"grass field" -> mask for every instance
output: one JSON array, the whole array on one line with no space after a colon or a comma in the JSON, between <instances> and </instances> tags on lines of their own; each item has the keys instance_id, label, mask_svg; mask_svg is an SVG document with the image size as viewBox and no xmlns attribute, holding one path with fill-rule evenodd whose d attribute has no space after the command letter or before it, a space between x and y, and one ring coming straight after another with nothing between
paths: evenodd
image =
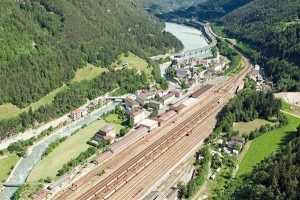
<instances>
[{"instance_id":1,"label":"grass field","mask_svg":"<svg viewBox=\"0 0 300 200\"><path fill-rule=\"evenodd\" d=\"M232 45L236 45L237 44L237 40L235 39L230 38L226 38Z\"/></svg>"},{"instance_id":2,"label":"grass field","mask_svg":"<svg viewBox=\"0 0 300 200\"><path fill-rule=\"evenodd\" d=\"M83 80L90 80L94 78L95 78L101 74L106 71L108 71L108 69L99 67L95 67L95 66L91 64L87 64L86 66L82 68L77 70L75 76L72 81L75 82L79 82Z\"/></svg>"},{"instance_id":3,"label":"grass field","mask_svg":"<svg viewBox=\"0 0 300 200\"><path fill-rule=\"evenodd\" d=\"M0 105L0 110L1 116L0 114L0 119L7 119L15 117L17 117L20 113L28 111L31 106L33 110L39 109L38 108L42 105L50 104L53 101L56 94L67 88L67 87L68 86L64 85L54 90L38 101L34 103L33 103L29 106L21 109L14 105L10 103Z\"/></svg>"},{"instance_id":4,"label":"grass field","mask_svg":"<svg viewBox=\"0 0 300 200\"><path fill-rule=\"evenodd\" d=\"M237 175L241 175L250 172L253 168L255 166L262 160L267 156L274 152L275 152L283 145L284 145L289 142L292 137L293 139L293 132L297 130L296 129L300 122L299 118L294 117L286 114L287 117L289 121L289 125L286 126L272 131L270 131L255 139L253 141L248 151L242 161L241 161Z\"/></svg>"},{"instance_id":5,"label":"grass field","mask_svg":"<svg viewBox=\"0 0 300 200\"><path fill-rule=\"evenodd\" d=\"M20 159L17 155L13 154L11 154L6 157L0 158L0 169L1 167L0 174L0 182L5 182L9 175L9 172L13 171L11 170L12 166L15 166L19 159Z\"/></svg>"},{"instance_id":6,"label":"grass field","mask_svg":"<svg viewBox=\"0 0 300 200\"><path fill-rule=\"evenodd\" d=\"M255 119L255 120L248 122L239 122L234 124L233 130L235 131L239 131L241 136L244 133L249 134L252 130L253 132L256 128L260 128L261 124L262 125L270 124L272 126L276 124L277 123L270 122L266 120L262 119Z\"/></svg>"},{"instance_id":7,"label":"grass field","mask_svg":"<svg viewBox=\"0 0 300 200\"><path fill-rule=\"evenodd\" d=\"M84 128L80 129L79 132L70 137L59 145L57 148L46 157L42 160L38 162L38 164L34 167L29 176L27 180L29 182L36 182L42 178L49 176L53 178L56 176L58 170L62 168L62 166L70 160L77 157L80 153L86 150L91 146L85 143L101 128L106 125L112 125L115 129L117 134L124 126L117 124L111 124L107 123L103 120L98 120L89 125Z\"/></svg>"},{"instance_id":8,"label":"grass field","mask_svg":"<svg viewBox=\"0 0 300 200\"><path fill-rule=\"evenodd\" d=\"M297 116L300 117L300 109L292 109L293 106L287 102L283 99L281 99L282 107L281 107L284 111Z\"/></svg>"},{"instance_id":9,"label":"grass field","mask_svg":"<svg viewBox=\"0 0 300 200\"><path fill-rule=\"evenodd\" d=\"M152 72L152 67L148 67L148 63L146 61L131 53L130 54L129 52L128 57L123 56L125 55L120 56L119 60L123 63L122 64L128 63L129 67L135 68L145 72L148 76L151 76ZM113 64L116 66L116 63Z\"/></svg>"},{"instance_id":10,"label":"grass field","mask_svg":"<svg viewBox=\"0 0 300 200\"><path fill-rule=\"evenodd\" d=\"M106 118L105 116L105 121L108 123L112 123L119 124L123 123L123 120L118 118L118 114L112 114L108 115Z\"/></svg>"}]
</instances>

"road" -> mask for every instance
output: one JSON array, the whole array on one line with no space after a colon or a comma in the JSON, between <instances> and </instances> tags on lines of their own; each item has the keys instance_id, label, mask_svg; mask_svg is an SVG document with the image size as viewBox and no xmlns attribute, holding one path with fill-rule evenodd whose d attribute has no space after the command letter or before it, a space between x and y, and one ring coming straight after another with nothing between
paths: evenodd
<instances>
[{"instance_id":1,"label":"road","mask_svg":"<svg viewBox=\"0 0 300 200\"><path fill-rule=\"evenodd\" d=\"M31 137L39 135L42 132L50 128L51 127L56 127L64 122L69 121L70 121L69 114L69 113L59 118L53 120L34 129L30 129L22 133L19 133L3 140L1 141L0 142L0 150L7 148L10 144L21 140L26 140L31 138ZM85 104L78 108L81 109L86 108L90 103L92 101L98 100L103 97L101 96L102 97L98 97L93 100L89 101Z\"/></svg>"}]
</instances>

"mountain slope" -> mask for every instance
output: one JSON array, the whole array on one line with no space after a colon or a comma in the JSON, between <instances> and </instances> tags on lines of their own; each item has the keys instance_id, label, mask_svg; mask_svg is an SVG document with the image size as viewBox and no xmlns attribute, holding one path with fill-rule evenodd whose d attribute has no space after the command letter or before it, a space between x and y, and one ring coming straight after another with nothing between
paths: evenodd
<instances>
[{"instance_id":1,"label":"mountain slope","mask_svg":"<svg viewBox=\"0 0 300 200\"><path fill-rule=\"evenodd\" d=\"M74 75L75 70L82 66L87 62L100 66L107 66L122 53L130 51L141 57L164 52L168 48L180 49L180 44L176 38L162 31L164 27L133 1L127 0L123 1L119 0L93 0L77 1L55 0L51 1L43 0L30 0L12 1L0 0L0 104L7 102L23 107L39 99L52 90L71 80Z\"/></svg>"},{"instance_id":2,"label":"mountain slope","mask_svg":"<svg viewBox=\"0 0 300 200\"><path fill-rule=\"evenodd\" d=\"M253 59L264 68L270 80L274 82L277 91L300 91L300 4L300 0L238 0L211 0L184 10L180 10L160 15L157 16L167 20L180 18L195 18L199 20L216 22L220 26L224 27L225 34L230 37L235 38L239 41L244 43L257 51L260 58Z\"/></svg>"},{"instance_id":3,"label":"mountain slope","mask_svg":"<svg viewBox=\"0 0 300 200\"><path fill-rule=\"evenodd\" d=\"M179 9L166 13L164 13L157 15L159 18L166 19L170 19L179 17L188 18L195 17L193 18L198 18L202 20L213 20L223 16L240 7L252 1L253 0L208 0L206 1L202 1L199 3L197 2L188 8L184 10L183 9Z\"/></svg>"},{"instance_id":4,"label":"mountain slope","mask_svg":"<svg viewBox=\"0 0 300 200\"><path fill-rule=\"evenodd\" d=\"M202 2L207 1L205 0L196 0L192 1L186 0L138 0L140 1L142 6L144 7L149 11L154 14L156 14L168 12L184 7L186 8L191 6L196 5Z\"/></svg>"},{"instance_id":5,"label":"mountain slope","mask_svg":"<svg viewBox=\"0 0 300 200\"><path fill-rule=\"evenodd\" d=\"M258 62L264 67L271 80L276 84L277 90L282 91L290 90L295 91L300 91L300 24L299 20L300 14L300 0L291 0L287 1L283 0L254 0L246 5L226 15L219 20L224 27L227 34L228 35L242 41L258 51L263 55Z\"/></svg>"},{"instance_id":6,"label":"mountain slope","mask_svg":"<svg viewBox=\"0 0 300 200\"><path fill-rule=\"evenodd\" d=\"M231 199L287 199L300 199L299 183L300 177L300 147L299 149L300 141L300 136L291 141L281 152L276 155L271 156L267 158L263 161L249 174L242 178L242 183L238 184L238 186ZM300 125L298 128L298 137L300 133Z\"/></svg>"}]
</instances>

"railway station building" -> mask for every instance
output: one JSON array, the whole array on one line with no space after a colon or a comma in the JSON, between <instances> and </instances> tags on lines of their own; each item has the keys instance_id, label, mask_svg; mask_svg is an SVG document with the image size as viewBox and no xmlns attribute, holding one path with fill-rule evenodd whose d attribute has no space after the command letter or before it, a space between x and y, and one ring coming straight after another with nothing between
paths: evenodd
<instances>
[{"instance_id":1,"label":"railway station building","mask_svg":"<svg viewBox=\"0 0 300 200\"><path fill-rule=\"evenodd\" d=\"M158 127L158 122L154 120L148 119L143 120L140 124L140 125L145 127L148 128L149 131L151 131Z\"/></svg>"}]
</instances>

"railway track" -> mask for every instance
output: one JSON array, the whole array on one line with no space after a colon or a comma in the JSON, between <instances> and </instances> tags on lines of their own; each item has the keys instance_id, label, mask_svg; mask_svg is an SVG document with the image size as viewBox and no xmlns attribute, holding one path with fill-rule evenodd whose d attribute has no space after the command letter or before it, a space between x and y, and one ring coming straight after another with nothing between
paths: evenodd
<instances>
[{"instance_id":1,"label":"railway track","mask_svg":"<svg viewBox=\"0 0 300 200\"><path fill-rule=\"evenodd\" d=\"M115 192L119 187L120 182L122 182L121 185L125 184L131 180L139 171L144 169L142 166L146 167L150 164L167 150L172 145L180 140L196 126L206 118L202 117L215 107L217 102L220 97L218 94L217 96L207 103L200 109L178 125L172 130L163 136L136 156L136 157L128 162L105 179L86 192L77 199L88 199L92 197L99 197L101 196L105 199L112 195L112 192ZM201 118L199 122L192 124L197 118Z\"/></svg>"},{"instance_id":2,"label":"railway track","mask_svg":"<svg viewBox=\"0 0 300 200\"><path fill-rule=\"evenodd\" d=\"M96 185L91 189L82 194L78 199L96 199L100 198L103 199L107 199L124 185L126 184L139 173L145 168L153 162L166 151L172 146L180 140L187 134L191 131L199 124L204 121L211 112L218 104L221 97L221 95L216 95L213 99L204 105L198 110L178 125L171 131L166 134L143 151L134 158L113 173L104 180ZM237 77L232 79L229 83L225 84L225 88L230 86L234 84L239 77Z\"/></svg>"},{"instance_id":3,"label":"railway track","mask_svg":"<svg viewBox=\"0 0 300 200\"><path fill-rule=\"evenodd\" d=\"M213 126L215 120L212 117L200 128L193 129L198 134L192 134L191 137L186 137L179 143L177 143L171 147L169 151L153 162L151 166L145 169L145 171L141 174L137 174L135 181L132 181L127 184L121 189L110 197L113 199L141 199L142 197L150 188L145 187L145 185L151 185L155 184L156 180L161 179L169 173L178 161L183 157L189 154L189 150L193 152L193 148L187 150L186 147L187 146L191 147L198 146L201 141L207 137L210 130L212 130Z\"/></svg>"},{"instance_id":4,"label":"railway track","mask_svg":"<svg viewBox=\"0 0 300 200\"><path fill-rule=\"evenodd\" d=\"M107 199L112 196L115 192L119 190L132 179L138 175L152 163L166 153L164 152L173 152L174 150L168 151L175 145L184 138L186 134L190 134L195 128L214 112L213 110L221 109L221 108L234 94L237 83L239 83L250 70L249 63L239 74L234 76L230 80L223 84L214 88L214 89L227 91L223 94L218 93L213 95L213 97L209 96L206 103L203 101L195 106L194 112L186 117L186 119L181 122L168 132L137 155L100 182L96 184L90 189L82 193L77 199ZM56 199L69 199L70 193L67 192Z\"/></svg>"},{"instance_id":5,"label":"railway track","mask_svg":"<svg viewBox=\"0 0 300 200\"><path fill-rule=\"evenodd\" d=\"M77 188L85 187L86 185L92 183L90 182L92 178L93 177L97 177L95 170L92 170L95 172L91 173L87 174L87 175L75 183L77 186ZM60 194L57 196L53 198L57 199L70 199L73 194L77 192L74 191L77 189L68 188L68 189L64 191ZM167 130L174 129L174 124L171 119L170 121L165 124L164 126L164 130ZM198 107L205 102L204 98L202 97L201 97L199 102ZM182 118L184 117L180 116L178 116L175 118L179 121L183 121ZM186 116L185 117L189 115L189 111L185 111L182 115ZM183 123L180 123L180 124L175 127L184 127ZM120 171L116 172L115 171L114 175L118 174L119 172ZM210 98L206 98L206 100L212 99ZM154 147L152 146L148 148L150 149ZM90 185L93 187L95 187L95 185ZM123 170L125 167L122 168L122 169ZM162 141L163 139L159 140ZM162 129L159 130L162 131ZM112 174L111 176L113 176Z\"/></svg>"}]
</instances>

